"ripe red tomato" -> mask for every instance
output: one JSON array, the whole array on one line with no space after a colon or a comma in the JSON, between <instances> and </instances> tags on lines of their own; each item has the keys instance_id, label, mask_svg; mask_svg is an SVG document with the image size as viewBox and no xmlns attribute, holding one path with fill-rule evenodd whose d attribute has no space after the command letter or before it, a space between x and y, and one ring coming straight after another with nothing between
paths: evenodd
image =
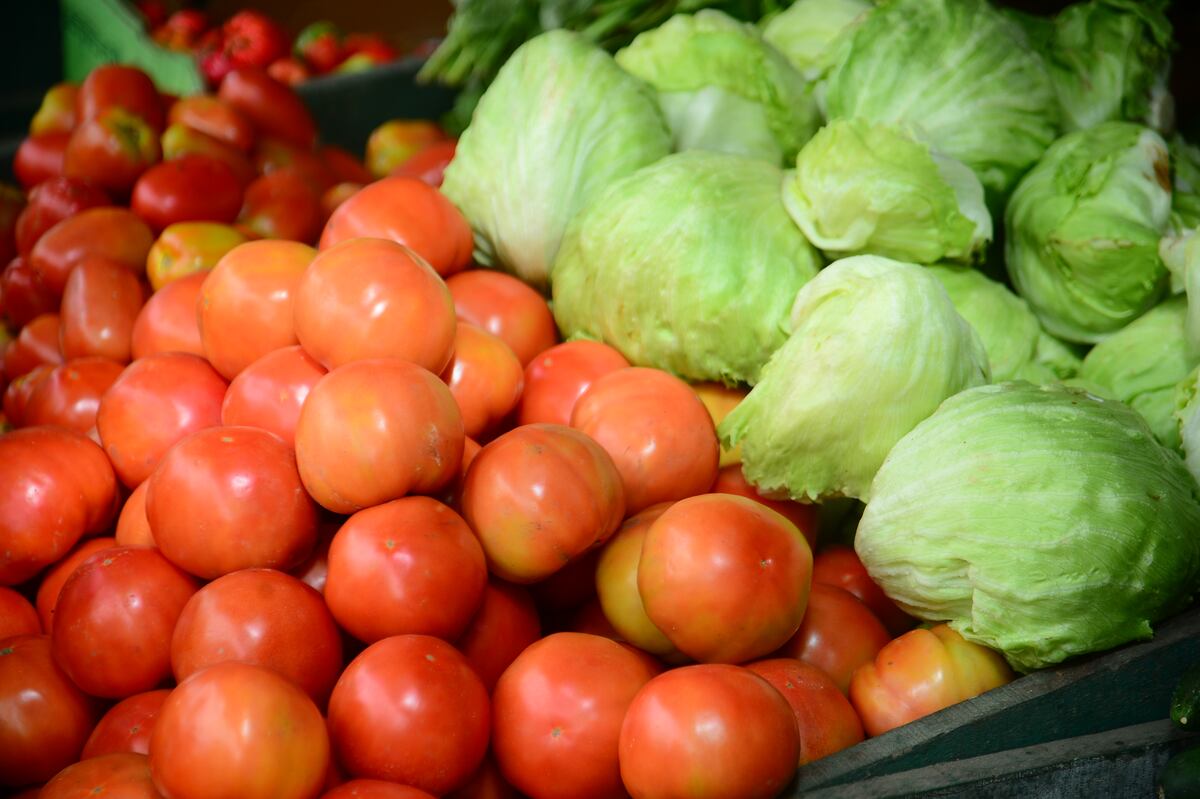
<instances>
[{"instance_id":1,"label":"ripe red tomato","mask_svg":"<svg viewBox=\"0 0 1200 799\"><path fill-rule=\"evenodd\" d=\"M788 658L778 658L750 663L746 667L766 680L782 694L792 708L797 722L800 739L800 766L847 748L863 740L864 734L861 721L847 698L830 677L820 669L802 661Z\"/></svg>"},{"instance_id":2,"label":"ripe red tomato","mask_svg":"<svg viewBox=\"0 0 1200 799\"><path fill-rule=\"evenodd\" d=\"M84 746L81 757L85 759L125 752L147 755L149 751L149 743L158 714L167 696L171 693L171 689L158 689L133 695L121 701L108 710L93 730Z\"/></svg>"},{"instance_id":3,"label":"ripe red tomato","mask_svg":"<svg viewBox=\"0 0 1200 799\"><path fill-rule=\"evenodd\" d=\"M94 427L101 397L120 375L124 367L106 358L89 357L75 359L53 368L30 395L24 414L24 423L28 425L59 425L85 434Z\"/></svg>"},{"instance_id":4,"label":"ripe red tomato","mask_svg":"<svg viewBox=\"0 0 1200 799\"><path fill-rule=\"evenodd\" d=\"M31 427L0 435L0 539L4 544L0 551L0 585L16 585L24 582L65 555L83 535L101 532L110 524L116 510L117 496L115 476L111 465L101 449L82 434L58 427Z\"/></svg>"},{"instance_id":5,"label":"ripe red tomato","mask_svg":"<svg viewBox=\"0 0 1200 799\"><path fill-rule=\"evenodd\" d=\"M553 347L558 342L557 329L548 305L539 293L516 278L500 272L480 269L473 269L451 276L446 282L452 296L456 313L459 319L478 326L504 341L512 350L524 367L539 354Z\"/></svg>"},{"instance_id":6,"label":"ripe red tomato","mask_svg":"<svg viewBox=\"0 0 1200 799\"><path fill-rule=\"evenodd\" d=\"M52 632L55 607L62 587L75 570L93 554L101 550L111 548L118 545L114 538L108 536L81 540L67 555L54 564L41 576L36 597L36 605L42 631L48 635Z\"/></svg>"},{"instance_id":7,"label":"ripe red tomato","mask_svg":"<svg viewBox=\"0 0 1200 799\"><path fill-rule=\"evenodd\" d=\"M169 352L185 353L203 357L204 353L197 319L196 308L202 285L207 276L207 272L199 272L172 281L155 292L144 304L135 321L131 335L131 354L134 359L140 359L152 355Z\"/></svg>"},{"instance_id":8,"label":"ripe red tomato","mask_svg":"<svg viewBox=\"0 0 1200 799\"><path fill-rule=\"evenodd\" d=\"M619 473L607 453L591 439L576 430L554 425L527 425L508 432L483 448L473 461L464 484L462 502L464 516L479 537L492 574L515 583L531 583L544 579L605 541L616 531L626 511Z\"/></svg>"},{"instance_id":9,"label":"ripe red tomato","mask_svg":"<svg viewBox=\"0 0 1200 799\"><path fill-rule=\"evenodd\" d=\"M301 179L318 196L330 187L336 182L336 177L324 159L314 149L302 147L277 138L263 137L256 144L254 156L256 168L259 174L265 175L277 172L288 172Z\"/></svg>"},{"instance_id":10,"label":"ripe red tomato","mask_svg":"<svg viewBox=\"0 0 1200 799\"><path fill-rule=\"evenodd\" d=\"M619 744L620 771L625 787L635 799L678 797L701 799L766 799L778 795L793 777L801 747L794 715L787 701L767 681L745 668L727 665L698 665L671 670L651 680L633 699L621 729Z\"/></svg>"},{"instance_id":11,"label":"ripe red tomato","mask_svg":"<svg viewBox=\"0 0 1200 799\"><path fill-rule=\"evenodd\" d=\"M453 353L456 323L452 298L443 281L432 270L400 245L379 239L358 239L321 251L301 279L295 295L295 332L302 347L327 369L370 358L398 358L415 363L436 374L442 372Z\"/></svg>"},{"instance_id":12,"label":"ripe red tomato","mask_svg":"<svg viewBox=\"0 0 1200 799\"><path fill-rule=\"evenodd\" d=\"M781 514L796 526L804 536L810 547L815 550L819 524L819 513L816 505L804 504L789 500L776 500L765 497L744 478L740 462L721 468L711 488L711 493L721 493L742 496L753 500Z\"/></svg>"},{"instance_id":13,"label":"ripe red tomato","mask_svg":"<svg viewBox=\"0 0 1200 799\"><path fill-rule=\"evenodd\" d=\"M328 566L328 553L333 536L344 521L345 517L339 516L326 512L322 510L318 527L318 542L311 556L304 563L288 572L323 595L327 578Z\"/></svg>"},{"instance_id":14,"label":"ripe red tomato","mask_svg":"<svg viewBox=\"0 0 1200 799\"><path fill-rule=\"evenodd\" d=\"M29 133L35 135L53 132L68 132L74 128L77 123L76 105L79 87L76 83L64 82L52 86L44 95L38 110L30 121Z\"/></svg>"},{"instance_id":15,"label":"ripe red tomato","mask_svg":"<svg viewBox=\"0 0 1200 799\"><path fill-rule=\"evenodd\" d=\"M413 493L437 493L458 475L465 437L461 415L448 388L434 374L399 358L356 361L330 371L313 387L301 410L295 437L296 456L303 483L313 498L327 509L346 514Z\"/></svg>"},{"instance_id":16,"label":"ripe red tomato","mask_svg":"<svg viewBox=\"0 0 1200 799\"><path fill-rule=\"evenodd\" d=\"M8 263L17 255L16 242L16 225L26 201L24 192L15 186L5 183L0 183L0 263Z\"/></svg>"},{"instance_id":17,"label":"ripe red tomato","mask_svg":"<svg viewBox=\"0 0 1200 799\"><path fill-rule=\"evenodd\" d=\"M333 145L323 145L318 153L338 183L350 183L365 184L371 182L374 178L363 163L349 151Z\"/></svg>"},{"instance_id":18,"label":"ripe red tomato","mask_svg":"<svg viewBox=\"0 0 1200 799\"><path fill-rule=\"evenodd\" d=\"M358 639L370 643L392 635L423 634L451 640L461 634L479 608L487 578L485 558L476 536L457 513L432 498L412 496L362 510L351 516L333 538L329 553L325 599L339 624Z\"/></svg>"},{"instance_id":19,"label":"ripe red tomato","mask_svg":"<svg viewBox=\"0 0 1200 799\"><path fill-rule=\"evenodd\" d=\"M230 104L217 97L206 95L195 95L178 99L170 108L167 119L169 125L181 124L231 146L247 152L251 150L254 142L254 128L250 121L240 112Z\"/></svg>"},{"instance_id":20,"label":"ripe red tomato","mask_svg":"<svg viewBox=\"0 0 1200 799\"><path fill-rule=\"evenodd\" d=\"M661 502L627 519L617 533L610 539L601 552L595 574L598 602L606 619L623 639L652 654L674 661L680 658L677 648L647 616L638 587L638 571L647 530L671 504Z\"/></svg>"},{"instance_id":21,"label":"ripe red tomato","mask_svg":"<svg viewBox=\"0 0 1200 799\"><path fill-rule=\"evenodd\" d=\"M601 376L629 366L628 361L616 350L602 343L585 340L578 340L557 345L547 349L528 363L525 372L525 387L518 410L518 424L546 423L568 425L575 405L581 395Z\"/></svg>"},{"instance_id":22,"label":"ripe red tomato","mask_svg":"<svg viewBox=\"0 0 1200 799\"><path fill-rule=\"evenodd\" d=\"M321 799L435 799L431 794L416 788L382 780L358 779L344 783L321 795Z\"/></svg>"},{"instance_id":23,"label":"ripe red tomato","mask_svg":"<svg viewBox=\"0 0 1200 799\"><path fill-rule=\"evenodd\" d=\"M171 799L208 799L219 796L247 799L310 799L320 793L330 761L329 737L320 711L305 692L267 668L227 661L197 672L174 689L160 710L150 742L150 766L156 788Z\"/></svg>"},{"instance_id":24,"label":"ripe red tomato","mask_svg":"<svg viewBox=\"0 0 1200 799\"><path fill-rule=\"evenodd\" d=\"M64 171L66 149L71 136L69 132L55 132L38 135L32 135L22 140L14 156L12 171L22 186L28 190L48 180L61 177Z\"/></svg>"},{"instance_id":25,"label":"ripe red tomato","mask_svg":"<svg viewBox=\"0 0 1200 799\"><path fill-rule=\"evenodd\" d=\"M44 631L37 611L29 600L16 591L8 587L0 586L0 641L20 635L39 635Z\"/></svg>"},{"instance_id":26,"label":"ripe red tomato","mask_svg":"<svg viewBox=\"0 0 1200 799\"><path fill-rule=\"evenodd\" d=\"M270 352L297 343L293 322L293 307L299 284L317 251L301 243L281 241L251 241L236 247L222 257L203 283L197 309L201 338L206 357L216 370L229 380L253 362Z\"/></svg>"},{"instance_id":27,"label":"ripe red tomato","mask_svg":"<svg viewBox=\"0 0 1200 799\"><path fill-rule=\"evenodd\" d=\"M221 414L222 424L258 427L276 434L294 449L296 428L302 407L313 387L327 372L298 345L277 349L264 355L241 371L231 382L224 398Z\"/></svg>"},{"instance_id":28,"label":"ripe red tomato","mask_svg":"<svg viewBox=\"0 0 1200 799\"><path fill-rule=\"evenodd\" d=\"M238 222L242 228L261 238L290 240L310 244L316 242L324 218L319 195L303 177L290 168L280 168L255 179L246 189Z\"/></svg>"},{"instance_id":29,"label":"ripe red tomato","mask_svg":"<svg viewBox=\"0 0 1200 799\"><path fill-rule=\"evenodd\" d=\"M157 231L176 223L191 221L210 221L230 224L237 218L242 202L242 188L234 171L219 159L199 154L188 154L151 167L139 178L132 189L131 208Z\"/></svg>"},{"instance_id":30,"label":"ripe red tomato","mask_svg":"<svg viewBox=\"0 0 1200 799\"><path fill-rule=\"evenodd\" d=\"M264 68L287 53L290 37L275 21L262 12L251 10L240 10L226 21L222 27L224 50L235 66L250 66Z\"/></svg>"},{"instance_id":31,"label":"ripe red tomato","mask_svg":"<svg viewBox=\"0 0 1200 799\"><path fill-rule=\"evenodd\" d=\"M161 799L161 794L155 789L146 755L133 753L115 753L81 761L70 766L60 772L41 789L38 799L91 799L97 796L109 796L121 799Z\"/></svg>"},{"instance_id":32,"label":"ripe red tomato","mask_svg":"<svg viewBox=\"0 0 1200 799\"><path fill-rule=\"evenodd\" d=\"M195 581L151 548L116 547L94 553L70 575L62 588L55 608L52 641L55 660L80 688L97 697L122 698L153 689L170 675L170 637L183 607L197 589Z\"/></svg>"},{"instance_id":33,"label":"ripe red tomato","mask_svg":"<svg viewBox=\"0 0 1200 799\"><path fill-rule=\"evenodd\" d=\"M304 492L291 448L276 435L256 428L219 426L200 430L181 440L166 453L150 477L146 497L146 511L155 543L170 561L186 571L204 579L212 579L241 569L260 568L289 569L307 559L316 543L317 521L315 504Z\"/></svg>"},{"instance_id":34,"label":"ripe red tomato","mask_svg":"<svg viewBox=\"0 0 1200 799\"><path fill-rule=\"evenodd\" d=\"M210 270L230 251L249 239L233 226L211 222L183 222L170 225L160 235L152 247L147 257L146 271L151 287L157 290L170 283L193 273Z\"/></svg>"},{"instance_id":35,"label":"ripe red tomato","mask_svg":"<svg viewBox=\"0 0 1200 799\"><path fill-rule=\"evenodd\" d=\"M69 178L87 181L105 190L115 197L127 197L140 176L161 159L161 146L157 132L141 118L119 107L111 107L102 111L94 118L83 121L70 135L63 158L62 174Z\"/></svg>"},{"instance_id":36,"label":"ripe red tomato","mask_svg":"<svg viewBox=\"0 0 1200 799\"><path fill-rule=\"evenodd\" d=\"M180 123L170 124L161 137L161 144L164 161L170 161L190 154L201 155L221 161L232 171L241 187L246 188L257 178L257 171L249 155L241 149Z\"/></svg>"},{"instance_id":37,"label":"ripe red tomato","mask_svg":"<svg viewBox=\"0 0 1200 799\"><path fill-rule=\"evenodd\" d=\"M177 442L195 431L220 424L220 408L227 384L204 359L187 353L169 352L146 356L129 365L102 399L97 416L97 428L105 450L122 482L129 487L135 487L149 477L165 453Z\"/></svg>"},{"instance_id":38,"label":"ripe red tomato","mask_svg":"<svg viewBox=\"0 0 1200 799\"><path fill-rule=\"evenodd\" d=\"M3 397L3 411L6 423L14 428L23 426L25 422L25 410L30 396L55 367L48 364L43 364L12 380L5 389Z\"/></svg>"},{"instance_id":39,"label":"ripe red tomato","mask_svg":"<svg viewBox=\"0 0 1200 799\"><path fill-rule=\"evenodd\" d=\"M47 288L39 273L34 270L25 257L17 256L0 273L0 322L7 321L9 326L13 329L21 328L40 315L54 312L58 309L59 301L58 295Z\"/></svg>"},{"instance_id":40,"label":"ripe red tomato","mask_svg":"<svg viewBox=\"0 0 1200 799\"><path fill-rule=\"evenodd\" d=\"M13 637L0 642L0 719L5 720L0 726L0 786L13 788L45 781L76 760L98 716L98 705L73 683L53 661L49 636L30 636Z\"/></svg>"},{"instance_id":41,"label":"ripe red tomato","mask_svg":"<svg viewBox=\"0 0 1200 799\"><path fill-rule=\"evenodd\" d=\"M896 605L870 577L860 559L852 548L844 546L831 546L823 549L814 559L813 578L814 583L823 583L844 589L860 600L883 624L892 636L897 636L914 627L915 620Z\"/></svg>"},{"instance_id":42,"label":"ripe red tomato","mask_svg":"<svg viewBox=\"0 0 1200 799\"><path fill-rule=\"evenodd\" d=\"M477 673L490 693L502 673L523 650L539 639L541 630L539 615L532 599L525 588L493 579L487 582L477 611L455 644Z\"/></svg>"},{"instance_id":43,"label":"ripe red tomato","mask_svg":"<svg viewBox=\"0 0 1200 799\"><path fill-rule=\"evenodd\" d=\"M426 120L393 119L383 123L374 129L368 139L366 146L366 159L367 167L375 178L382 178L386 176L417 153L445 139L445 133L435 124Z\"/></svg>"},{"instance_id":44,"label":"ripe red tomato","mask_svg":"<svg viewBox=\"0 0 1200 799\"><path fill-rule=\"evenodd\" d=\"M799 659L819 668L831 676L841 691L847 692L853 672L860 666L871 661L892 638L874 615L852 595L841 589L826 584L814 583L809 598L809 603L799 630L780 650L780 655Z\"/></svg>"},{"instance_id":45,"label":"ripe red tomato","mask_svg":"<svg viewBox=\"0 0 1200 799\"><path fill-rule=\"evenodd\" d=\"M444 179L444 173L456 154L457 140L445 140L429 145L413 155L390 173L392 177L402 177L418 179L435 188L440 188Z\"/></svg>"},{"instance_id":46,"label":"ripe red tomato","mask_svg":"<svg viewBox=\"0 0 1200 799\"><path fill-rule=\"evenodd\" d=\"M66 282L61 307L61 350L66 359L98 356L117 363L126 363L130 360L133 327L144 302L145 293L137 277L123 265L98 256L90 256L83 259L71 272Z\"/></svg>"},{"instance_id":47,"label":"ripe red tomato","mask_svg":"<svg viewBox=\"0 0 1200 799\"><path fill-rule=\"evenodd\" d=\"M231 106L248 119L259 134L276 137L305 148L313 148L317 137L316 126L307 108L294 91L270 77L263 70L252 67L241 67L231 71L222 79L218 93L220 99Z\"/></svg>"},{"instance_id":48,"label":"ripe red tomato","mask_svg":"<svg viewBox=\"0 0 1200 799\"><path fill-rule=\"evenodd\" d=\"M875 659L856 671L850 687L850 699L861 718L868 735L875 736L1010 682L1015 676L1005 661L997 652L967 640L946 625L942 624L930 629L916 629L904 634L881 649Z\"/></svg>"},{"instance_id":49,"label":"ripe red tomato","mask_svg":"<svg viewBox=\"0 0 1200 799\"><path fill-rule=\"evenodd\" d=\"M109 198L97 188L89 184L64 177L55 177L38 184L30 191L27 202L16 223L16 242L18 253L26 257L42 234L64 219L89 208L110 205Z\"/></svg>"},{"instance_id":50,"label":"ripe red tomato","mask_svg":"<svg viewBox=\"0 0 1200 799\"><path fill-rule=\"evenodd\" d=\"M522 392L524 376L520 362L510 348L502 340L478 327L460 320L456 327L453 356L442 373L442 379L447 383L462 413L466 435L473 437L482 437L496 430L516 406Z\"/></svg>"},{"instance_id":51,"label":"ripe red tomato","mask_svg":"<svg viewBox=\"0 0 1200 799\"><path fill-rule=\"evenodd\" d=\"M136 67L115 64L97 67L90 72L81 85L76 97L76 116L80 122L96 118L109 108L118 107L138 116L158 132L163 128L164 110L160 95L148 75Z\"/></svg>"},{"instance_id":52,"label":"ripe red tomato","mask_svg":"<svg viewBox=\"0 0 1200 799\"><path fill-rule=\"evenodd\" d=\"M598 600L593 598L576 611L570 618L566 626L566 631L600 636L618 642L625 642L624 637L619 634L606 618Z\"/></svg>"},{"instance_id":53,"label":"ripe red tomato","mask_svg":"<svg viewBox=\"0 0 1200 799\"><path fill-rule=\"evenodd\" d=\"M710 494L679 501L663 512L647 530L638 567L637 585L648 617L680 651L699 661L735 663L750 660L774 651L797 631L803 618L811 579L812 553L802 535L790 522L754 501L726 494Z\"/></svg>"},{"instance_id":54,"label":"ripe red tomato","mask_svg":"<svg viewBox=\"0 0 1200 799\"><path fill-rule=\"evenodd\" d=\"M4 351L3 366L5 377L11 381L43 365L56 366L63 363L60 346L61 326L59 314L47 313L37 317L22 328L16 339L10 341Z\"/></svg>"},{"instance_id":55,"label":"ripe red tomato","mask_svg":"<svg viewBox=\"0 0 1200 799\"><path fill-rule=\"evenodd\" d=\"M480 765L487 750L491 717L487 690L466 660L450 643L425 635L401 635L374 642L348 665L333 691L328 714L331 739L340 763L354 776L390 780L441 795L463 785Z\"/></svg>"},{"instance_id":56,"label":"ripe red tomato","mask_svg":"<svg viewBox=\"0 0 1200 799\"><path fill-rule=\"evenodd\" d=\"M550 627L557 629L557 623L596 597L595 582L596 567L603 547L598 545L567 564L547 578L529 586L531 594L539 608L545 615Z\"/></svg>"},{"instance_id":57,"label":"ripe red tomato","mask_svg":"<svg viewBox=\"0 0 1200 799\"><path fill-rule=\"evenodd\" d=\"M118 518L115 534L117 546L156 546L146 513L145 502L146 494L149 484L148 480L138 485L127 498Z\"/></svg>"},{"instance_id":58,"label":"ripe red tomato","mask_svg":"<svg viewBox=\"0 0 1200 799\"><path fill-rule=\"evenodd\" d=\"M353 182L340 182L326 190L321 196L320 202L322 213L327 220L340 205L360 190L365 184Z\"/></svg>"},{"instance_id":59,"label":"ripe red tomato","mask_svg":"<svg viewBox=\"0 0 1200 799\"><path fill-rule=\"evenodd\" d=\"M144 272L147 256L154 240L153 233L139 217L124 208L103 207L84 210L58 223L40 237L30 253L30 263L44 281L45 287L57 296L62 296L70 271L88 255L100 256L125 265L137 276Z\"/></svg>"},{"instance_id":60,"label":"ripe red tomato","mask_svg":"<svg viewBox=\"0 0 1200 799\"><path fill-rule=\"evenodd\" d=\"M496 766L493 758L489 755L484 761L473 777L463 786L447 795L448 799L524 799L513 787L506 782Z\"/></svg>"},{"instance_id":61,"label":"ripe red tomato","mask_svg":"<svg viewBox=\"0 0 1200 799\"><path fill-rule=\"evenodd\" d=\"M171 642L171 666L178 682L214 664L231 660L270 668L306 692L320 708L324 706L343 667L340 633L320 594L296 578L272 569L248 569L225 575L201 588L188 602L178 620Z\"/></svg>"},{"instance_id":62,"label":"ripe red tomato","mask_svg":"<svg viewBox=\"0 0 1200 799\"><path fill-rule=\"evenodd\" d=\"M506 781L534 799L568 796L584 799L604 799L622 794L622 785L617 750L622 721L633 698L660 670L652 659L606 638L571 632L551 635L528 647L502 675L493 692L493 754Z\"/></svg>"},{"instance_id":63,"label":"ripe red tomato","mask_svg":"<svg viewBox=\"0 0 1200 799\"><path fill-rule=\"evenodd\" d=\"M446 276L465 269L471 261L473 249L473 237L468 223L456 207L437 190L416 179L388 177L369 184L339 206L331 216L321 236L320 248L325 249L347 240L362 237L375 237L389 239L409 247L428 262L440 275Z\"/></svg>"}]
</instances>

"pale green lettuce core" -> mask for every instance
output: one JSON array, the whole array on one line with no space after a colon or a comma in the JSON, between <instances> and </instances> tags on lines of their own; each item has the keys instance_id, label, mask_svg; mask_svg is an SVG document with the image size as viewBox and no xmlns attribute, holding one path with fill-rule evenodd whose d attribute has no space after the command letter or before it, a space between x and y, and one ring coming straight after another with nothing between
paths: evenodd
<instances>
[{"instance_id":1,"label":"pale green lettuce core","mask_svg":"<svg viewBox=\"0 0 1200 799\"><path fill-rule=\"evenodd\" d=\"M475 233L476 259L483 264L504 270L543 290L548 289L551 267L564 231L571 218L608 184L670 153L670 135L652 90L619 68L608 54L575 33L559 30L545 33L521 46L505 64L483 96L445 174L442 191L463 212Z\"/></svg>"},{"instance_id":2,"label":"pale green lettuce core","mask_svg":"<svg viewBox=\"0 0 1200 799\"><path fill-rule=\"evenodd\" d=\"M945 154L971 167L991 197L1002 198L1051 143L1058 133L1058 103L1041 59L1029 46L1022 27L981 0L893 0L872 11L853 34L838 63L829 74L826 92L826 108L829 119L858 118L905 125Z\"/></svg>"},{"instance_id":3,"label":"pale green lettuce core","mask_svg":"<svg viewBox=\"0 0 1200 799\"><path fill-rule=\"evenodd\" d=\"M692 15L678 13L658 28L643 33L615 55L618 65L655 88L674 137L675 149L705 149L760 158L779 165L789 161L817 127L818 113L803 76L777 51L764 41L756 26L738 21L720 11L708 9Z\"/></svg>"},{"instance_id":4,"label":"pale green lettuce core","mask_svg":"<svg viewBox=\"0 0 1200 799\"><path fill-rule=\"evenodd\" d=\"M789 213L810 241L832 257L869 253L916 263L931 263L941 260L970 261L978 255L992 237L992 224L984 200L983 189L973 173L962 164L932 150L928 144L914 140L899 128L858 119L833 121L818 132L802 149L784 187L784 201Z\"/></svg>"},{"instance_id":5,"label":"pale green lettuce core","mask_svg":"<svg viewBox=\"0 0 1200 799\"><path fill-rule=\"evenodd\" d=\"M1160 445L1139 415L1127 406L1070 388L1015 382L969 389L953 397L896 444L879 471L854 544L871 577L905 610L928 621L946 621L966 638L1001 651L1014 667L1025 672L1150 636L1152 624L1188 606L1200 572L1200 509L1197 485L1176 453Z\"/></svg>"},{"instance_id":6,"label":"pale green lettuce core","mask_svg":"<svg viewBox=\"0 0 1200 799\"><path fill-rule=\"evenodd\" d=\"M1189 230L1181 234L1165 236L1160 243L1159 251L1164 263L1170 272L1173 285L1177 280L1180 287L1179 291L1186 295L1187 312L1185 322L1185 338L1190 356L1200 357L1200 232Z\"/></svg>"},{"instance_id":7,"label":"pale green lettuce core","mask_svg":"<svg viewBox=\"0 0 1200 799\"><path fill-rule=\"evenodd\" d=\"M875 6L868 0L798 0L782 12L771 17L763 28L763 38L779 50L809 82L817 81L836 63L839 44Z\"/></svg>"},{"instance_id":8,"label":"pale green lettuce core","mask_svg":"<svg viewBox=\"0 0 1200 799\"><path fill-rule=\"evenodd\" d=\"M768 162L733 155L697 150L674 154L613 184L571 223L554 267L553 311L564 337L593 337L614 346L636 365L655 366L691 380L716 380L728 383L755 383L766 360L788 337L788 315L799 288L817 273L821 258L788 217L779 195L783 172Z\"/></svg>"},{"instance_id":9,"label":"pale green lettuce core","mask_svg":"<svg viewBox=\"0 0 1200 799\"><path fill-rule=\"evenodd\" d=\"M1124 402L1142 415L1157 438L1166 446L1177 449L1180 445L1179 429L1175 417L1175 387L1200 361L1191 355L1185 337L1185 324L1188 308L1186 299L1179 297L1164 302L1094 347L1084 359L1079 375L1084 380L1103 389L1103 395Z\"/></svg>"},{"instance_id":10,"label":"pale green lettuce core","mask_svg":"<svg viewBox=\"0 0 1200 799\"><path fill-rule=\"evenodd\" d=\"M1062 137L1020 183L1006 210L1006 263L1011 280L1049 332L1069 341L1096 342L1115 332L1154 306L1168 287L1168 274L1157 249L1165 231L1171 204L1166 145L1158 134L1134 123L1110 122Z\"/></svg>"},{"instance_id":11,"label":"pale green lettuce core","mask_svg":"<svg viewBox=\"0 0 1200 799\"><path fill-rule=\"evenodd\" d=\"M977 334L958 313L937 278L922 267L875 256L856 256L831 264L800 290L792 313L793 333L768 362L757 385L720 426L719 433L728 447L741 443L744 475L761 490L810 502L838 496L865 498L875 473L892 446L947 397L989 379L987 355Z\"/></svg>"}]
</instances>

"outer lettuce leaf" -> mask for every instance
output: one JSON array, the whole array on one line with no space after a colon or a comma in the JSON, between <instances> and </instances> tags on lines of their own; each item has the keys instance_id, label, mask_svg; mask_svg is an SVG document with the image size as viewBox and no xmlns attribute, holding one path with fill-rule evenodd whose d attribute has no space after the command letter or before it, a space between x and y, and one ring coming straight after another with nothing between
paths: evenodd
<instances>
[{"instance_id":1,"label":"outer lettuce leaf","mask_svg":"<svg viewBox=\"0 0 1200 799\"><path fill-rule=\"evenodd\" d=\"M1181 135L1177 134L1169 142L1169 148L1173 180L1172 210L1171 227L1177 232L1200 227L1200 147L1188 142Z\"/></svg>"},{"instance_id":2,"label":"outer lettuce leaf","mask_svg":"<svg viewBox=\"0 0 1200 799\"><path fill-rule=\"evenodd\" d=\"M809 82L818 81L836 62L840 44L870 12L875 4L869 0L798 0L788 8L769 19L763 29L764 39L778 49Z\"/></svg>"}]
</instances>

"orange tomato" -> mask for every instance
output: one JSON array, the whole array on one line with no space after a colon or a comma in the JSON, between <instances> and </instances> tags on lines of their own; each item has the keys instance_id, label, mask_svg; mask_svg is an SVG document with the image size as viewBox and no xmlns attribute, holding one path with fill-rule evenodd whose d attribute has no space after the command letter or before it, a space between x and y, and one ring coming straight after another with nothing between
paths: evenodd
<instances>
[{"instance_id":1,"label":"orange tomato","mask_svg":"<svg viewBox=\"0 0 1200 799\"><path fill-rule=\"evenodd\" d=\"M525 387L518 409L518 425L539 423L569 425L573 409L580 396L601 376L629 366L628 361L616 350L602 343L586 340L577 340L556 345L535 356L525 367Z\"/></svg>"},{"instance_id":2,"label":"orange tomato","mask_svg":"<svg viewBox=\"0 0 1200 799\"><path fill-rule=\"evenodd\" d=\"M149 479L138 485L127 498L118 518L115 534L117 544L123 546L155 546L146 511L146 495L149 485Z\"/></svg>"},{"instance_id":3,"label":"orange tomato","mask_svg":"<svg viewBox=\"0 0 1200 799\"><path fill-rule=\"evenodd\" d=\"M221 411L222 423L226 425L242 425L261 428L276 434L290 446L295 448L295 434L301 410L311 390L327 371L315 361L298 344L269 352L242 370L231 382L224 398Z\"/></svg>"},{"instance_id":4,"label":"orange tomato","mask_svg":"<svg viewBox=\"0 0 1200 799\"><path fill-rule=\"evenodd\" d=\"M478 327L460 321L456 327L454 354L442 374L462 413L466 434L472 437L482 437L491 432L505 419L516 406L523 388L523 371L520 363L509 347L502 340Z\"/></svg>"},{"instance_id":5,"label":"orange tomato","mask_svg":"<svg viewBox=\"0 0 1200 799\"><path fill-rule=\"evenodd\" d=\"M142 307L134 323L131 335L131 355L135 360L162 353L175 352L186 353L203 357L204 353L197 319L196 308L202 285L207 276L207 272L199 272L173 280L154 293Z\"/></svg>"},{"instance_id":6,"label":"orange tomato","mask_svg":"<svg viewBox=\"0 0 1200 799\"><path fill-rule=\"evenodd\" d=\"M459 319L476 325L504 341L518 358L523 368L536 356L554 346L558 340L557 329L548 305L539 293L516 278L500 272L480 269L474 269L452 275L446 282L454 301L455 311Z\"/></svg>"},{"instance_id":7,"label":"orange tomato","mask_svg":"<svg viewBox=\"0 0 1200 799\"><path fill-rule=\"evenodd\" d=\"M692 385L694 390L712 416L714 426L719 426L724 419L740 402L748 392L745 388L732 388L718 383L706 382ZM731 450L722 446L719 464L722 468L732 464L741 464L741 452L740 445L736 445Z\"/></svg>"}]
</instances>

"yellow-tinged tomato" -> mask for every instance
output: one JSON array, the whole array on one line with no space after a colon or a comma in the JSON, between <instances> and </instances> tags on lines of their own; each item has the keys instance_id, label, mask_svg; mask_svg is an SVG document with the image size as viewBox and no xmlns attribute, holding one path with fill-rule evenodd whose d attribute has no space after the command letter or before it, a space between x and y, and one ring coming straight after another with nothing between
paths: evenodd
<instances>
[{"instance_id":1,"label":"yellow-tinged tomato","mask_svg":"<svg viewBox=\"0 0 1200 799\"><path fill-rule=\"evenodd\" d=\"M182 222L168 226L154 243L147 257L147 275L152 288L156 291L169 283L197 272L211 270L224 255L235 247L247 241L247 237L230 225L211 222Z\"/></svg>"},{"instance_id":2,"label":"yellow-tinged tomato","mask_svg":"<svg viewBox=\"0 0 1200 799\"><path fill-rule=\"evenodd\" d=\"M712 417L714 426L718 426L724 419L738 405L748 392L745 388L731 388L719 383L706 382L694 384L693 388ZM722 445L719 463L721 467L741 463L741 446L737 445L728 449Z\"/></svg>"},{"instance_id":3,"label":"yellow-tinged tomato","mask_svg":"<svg viewBox=\"0 0 1200 799\"><path fill-rule=\"evenodd\" d=\"M401 120L397 119L383 123L372 132L366 145L366 164L370 172L377 178L385 177L415 154L428 147L445 139L445 133L433 123L425 120Z\"/></svg>"}]
</instances>

